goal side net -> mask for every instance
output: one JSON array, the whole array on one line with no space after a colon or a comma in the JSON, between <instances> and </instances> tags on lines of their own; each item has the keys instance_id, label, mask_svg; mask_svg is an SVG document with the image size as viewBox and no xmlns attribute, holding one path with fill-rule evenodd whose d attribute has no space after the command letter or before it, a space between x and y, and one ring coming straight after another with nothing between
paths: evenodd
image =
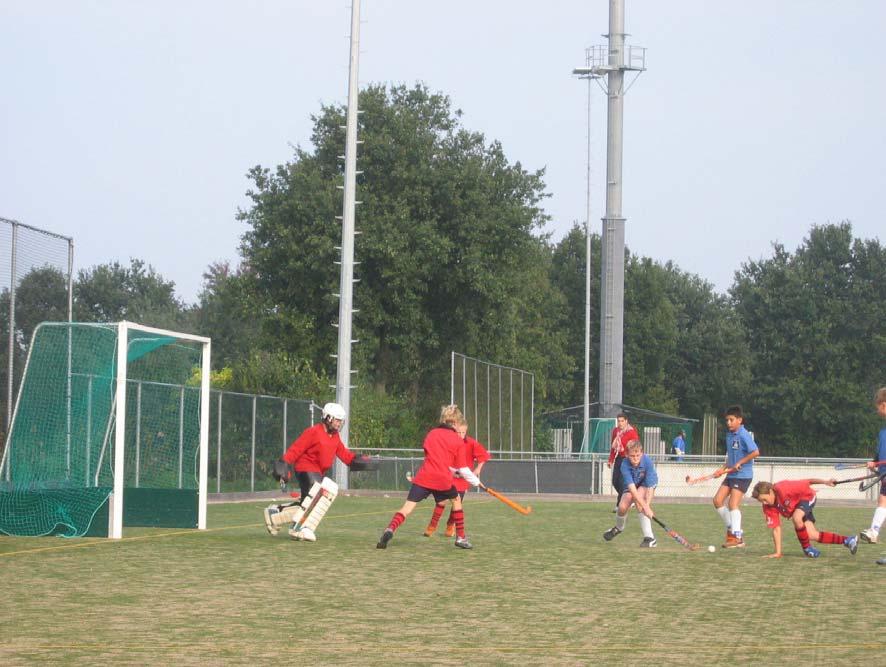
<instances>
[{"instance_id":1,"label":"goal side net","mask_svg":"<svg viewBox=\"0 0 886 667\"><path fill-rule=\"evenodd\" d=\"M0 466L0 533L19 536L49 535L122 537L123 526L190 527L205 529L207 488L210 339L121 321L117 324L41 323L34 332Z\"/></svg>"}]
</instances>

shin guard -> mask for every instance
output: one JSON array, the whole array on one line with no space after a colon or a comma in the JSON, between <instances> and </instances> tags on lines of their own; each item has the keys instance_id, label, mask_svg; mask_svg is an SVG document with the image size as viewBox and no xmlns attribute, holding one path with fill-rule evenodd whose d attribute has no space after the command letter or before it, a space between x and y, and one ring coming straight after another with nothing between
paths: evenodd
<instances>
[{"instance_id":1,"label":"shin guard","mask_svg":"<svg viewBox=\"0 0 886 667\"><path fill-rule=\"evenodd\" d=\"M307 495L302 502L304 509L303 514L293 522L289 532L290 536L297 540L316 541L315 530L337 496L339 486L331 479L325 476L320 483L315 482Z\"/></svg>"}]
</instances>

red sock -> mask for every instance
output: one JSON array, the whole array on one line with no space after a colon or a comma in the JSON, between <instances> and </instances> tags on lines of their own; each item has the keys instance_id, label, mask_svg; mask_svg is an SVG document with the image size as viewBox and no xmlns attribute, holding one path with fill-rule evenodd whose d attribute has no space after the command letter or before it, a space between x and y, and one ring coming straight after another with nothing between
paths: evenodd
<instances>
[{"instance_id":1,"label":"red sock","mask_svg":"<svg viewBox=\"0 0 886 667\"><path fill-rule=\"evenodd\" d=\"M456 528L456 534L459 539L465 539L464 514L463 510L452 510L451 515L454 520Z\"/></svg>"},{"instance_id":2,"label":"red sock","mask_svg":"<svg viewBox=\"0 0 886 667\"><path fill-rule=\"evenodd\" d=\"M818 542L825 544L843 544L848 538L844 536L831 532L821 531L819 534Z\"/></svg>"},{"instance_id":3,"label":"red sock","mask_svg":"<svg viewBox=\"0 0 886 667\"><path fill-rule=\"evenodd\" d=\"M436 528L443 513L445 509L445 506L441 504L435 504L431 519L429 523L428 528Z\"/></svg>"},{"instance_id":4,"label":"red sock","mask_svg":"<svg viewBox=\"0 0 886 667\"><path fill-rule=\"evenodd\" d=\"M803 549L807 549L810 545L810 541L807 529L803 526L802 528L795 528L796 533L799 540Z\"/></svg>"},{"instance_id":5,"label":"red sock","mask_svg":"<svg viewBox=\"0 0 886 667\"><path fill-rule=\"evenodd\" d=\"M406 516L397 511L389 524L388 529L392 531L396 531L399 526L406 520Z\"/></svg>"},{"instance_id":6,"label":"red sock","mask_svg":"<svg viewBox=\"0 0 886 667\"><path fill-rule=\"evenodd\" d=\"M455 510L451 510L447 521L447 528L454 525L455 524L454 511Z\"/></svg>"}]
</instances>

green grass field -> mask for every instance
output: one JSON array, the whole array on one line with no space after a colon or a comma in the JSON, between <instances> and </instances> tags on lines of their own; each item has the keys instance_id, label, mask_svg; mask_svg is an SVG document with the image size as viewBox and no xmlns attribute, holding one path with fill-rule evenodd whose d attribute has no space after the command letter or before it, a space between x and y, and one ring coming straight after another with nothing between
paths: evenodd
<instances>
[{"instance_id":1,"label":"green grass field","mask_svg":"<svg viewBox=\"0 0 886 667\"><path fill-rule=\"evenodd\" d=\"M609 544L600 535L612 524L611 504L530 499L534 512L526 517L485 496L467 499L467 529L476 549L463 552L441 535L426 539L421 534L432 508L427 500L400 529L387 550L376 550L376 539L404 498L400 494L389 497L339 497L321 526L317 544L267 536L260 516L264 502L210 505L207 532L129 528L123 540L0 537L0 570L4 615L0 664L258 664L272 661L337 665L427 664L686 665L737 664L876 664L886 647L882 581L886 568L875 564L882 547L863 544L854 558L844 547L823 545L820 560L805 559L787 523L785 559L761 559L772 547L757 503L745 505L746 550L687 552L657 527L658 549L641 549L637 517L632 514L625 533ZM693 541L720 545L723 527L710 505L661 503L656 506L659 517ZM867 525L873 508L839 508L817 507L818 526L840 532L854 532Z\"/></svg>"}]
</instances>

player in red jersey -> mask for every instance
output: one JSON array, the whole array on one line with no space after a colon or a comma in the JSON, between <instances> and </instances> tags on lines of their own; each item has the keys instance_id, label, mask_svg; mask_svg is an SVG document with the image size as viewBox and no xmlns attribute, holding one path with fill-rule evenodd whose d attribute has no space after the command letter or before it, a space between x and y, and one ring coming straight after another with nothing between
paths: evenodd
<instances>
[{"instance_id":1,"label":"player in red jersey","mask_svg":"<svg viewBox=\"0 0 886 667\"><path fill-rule=\"evenodd\" d=\"M364 470L372 468L369 457L357 455L346 447L340 437L339 433L346 418L345 408L338 403L326 403L321 410L322 421L304 430L300 436L292 443L279 461L275 463L273 476L284 484L294 475L298 482L300 490L300 497L298 501L285 505L273 504L264 509L264 518L268 532L272 535L276 535L282 525L294 519L302 499L306 499L315 483L322 483L325 473L332 465L336 457L354 470Z\"/></svg>"},{"instance_id":2,"label":"player in red jersey","mask_svg":"<svg viewBox=\"0 0 886 667\"><path fill-rule=\"evenodd\" d=\"M471 549L472 545L466 538L464 526L464 517L460 495L453 482L453 474L457 473L474 486L482 486L480 481L467 465L464 450L464 442L457 432L458 427L467 423L457 405L448 405L441 408L440 424L428 433L423 443L425 458L414 478L405 503L394 516L377 543L377 548L385 549L399 526L403 523L419 502L432 495L437 503L451 501L457 537L454 546L465 549Z\"/></svg>"},{"instance_id":3,"label":"player in red jersey","mask_svg":"<svg viewBox=\"0 0 886 667\"><path fill-rule=\"evenodd\" d=\"M768 527L772 529L775 551L766 558L778 558L782 557L780 516L791 518L798 538L806 556L812 558L818 558L821 552L810 544L811 540L826 544L844 544L854 556L858 546L858 536L845 536L830 532L816 530L813 511L816 501L816 493L810 486L815 483L832 487L836 485L836 479L802 479L781 481L774 484L764 481L756 483L751 496L761 502Z\"/></svg>"},{"instance_id":4,"label":"player in red jersey","mask_svg":"<svg viewBox=\"0 0 886 667\"><path fill-rule=\"evenodd\" d=\"M475 439L467 435L467 425L463 424L457 427L457 432L464 442L465 461L470 465L476 464L473 470L474 475L479 476L485 463L492 458L483 445ZM429 523L423 534L427 537L433 535L437 528L440 519L445 509L445 501L436 503ZM459 493L459 497L463 500L470 484L462 477L457 476L452 479L455 486ZM446 524L445 537L451 537L455 536L455 526L454 509L452 509Z\"/></svg>"},{"instance_id":5,"label":"player in red jersey","mask_svg":"<svg viewBox=\"0 0 886 667\"><path fill-rule=\"evenodd\" d=\"M617 509L624 491L624 482L621 470L621 464L627 454L627 445L634 440L639 440L639 436L634 426L629 423L627 415L623 413L619 413L616 418L616 426L611 433L611 446L607 464L612 470L612 485L617 493L616 505Z\"/></svg>"}]
</instances>

